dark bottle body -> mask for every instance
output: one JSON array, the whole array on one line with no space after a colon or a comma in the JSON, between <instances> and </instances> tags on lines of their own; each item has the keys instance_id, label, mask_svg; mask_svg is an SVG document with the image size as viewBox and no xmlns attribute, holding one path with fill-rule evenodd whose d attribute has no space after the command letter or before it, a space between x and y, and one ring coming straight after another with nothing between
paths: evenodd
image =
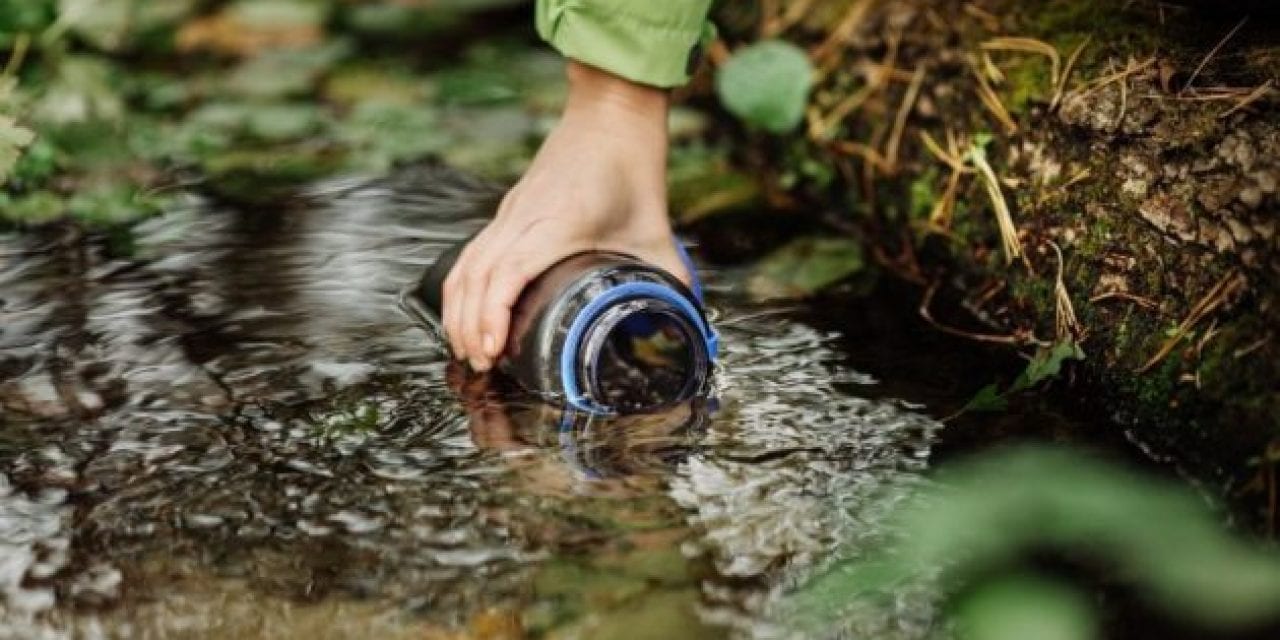
<instances>
[{"instance_id":1,"label":"dark bottle body","mask_svg":"<svg viewBox=\"0 0 1280 640\"><path fill-rule=\"evenodd\" d=\"M702 393L707 387L717 348L717 338L707 321L697 295L669 273L624 253L589 251L566 257L529 283L513 307L511 329L498 367L526 388L590 413L606 414L647 412L663 409ZM406 307L443 337L440 319L443 282L461 251L461 244L445 252L426 272L420 282L402 297Z\"/></svg>"}]
</instances>

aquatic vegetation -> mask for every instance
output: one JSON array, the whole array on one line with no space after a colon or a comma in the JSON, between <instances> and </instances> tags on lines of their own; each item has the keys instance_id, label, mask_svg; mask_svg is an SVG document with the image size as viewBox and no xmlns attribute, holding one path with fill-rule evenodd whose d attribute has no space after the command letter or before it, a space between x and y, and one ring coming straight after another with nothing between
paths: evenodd
<instances>
[{"instance_id":1,"label":"aquatic vegetation","mask_svg":"<svg viewBox=\"0 0 1280 640\"><path fill-rule=\"evenodd\" d=\"M461 47L461 55L427 56L408 46L393 52L372 43L388 36L375 14L393 12L397 37L427 39L519 3L508 0L475 0L421 5L381 2L261 0L210 3L119 0L100 2L37 0L0 6L0 224L31 226L69 218L90 227L116 227L161 212L169 201L162 195L194 188L226 201L253 206L277 202L316 178L352 171L382 172L400 164L436 156L504 180L517 175L564 90L555 55L529 47L521 31Z\"/></svg>"}]
</instances>

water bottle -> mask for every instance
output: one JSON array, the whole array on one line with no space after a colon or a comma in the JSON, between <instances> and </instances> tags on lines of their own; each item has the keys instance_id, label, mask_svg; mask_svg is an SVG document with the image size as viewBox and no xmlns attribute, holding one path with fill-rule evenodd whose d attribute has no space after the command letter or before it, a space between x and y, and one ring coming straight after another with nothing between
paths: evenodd
<instances>
[{"instance_id":1,"label":"water bottle","mask_svg":"<svg viewBox=\"0 0 1280 640\"><path fill-rule=\"evenodd\" d=\"M497 367L529 390L587 413L601 415L645 413L661 410L690 399L706 391L718 349L718 338L704 312L700 282L689 288L665 270L622 252L586 251L561 259L528 284L513 307L509 335ZM445 251L416 284L401 294L401 307L443 341L441 318L443 282L467 242L463 242ZM686 252L676 243L690 271L695 272Z\"/></svg>"}]
</instances>

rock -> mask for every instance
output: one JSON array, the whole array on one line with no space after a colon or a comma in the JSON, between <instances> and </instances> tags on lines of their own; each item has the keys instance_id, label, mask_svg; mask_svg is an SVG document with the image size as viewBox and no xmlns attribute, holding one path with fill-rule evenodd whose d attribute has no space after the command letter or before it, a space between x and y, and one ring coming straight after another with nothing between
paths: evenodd
<instances>
[{"instance_id":1,"label":"rock","mask_svg":"<svg viewBox=\"0 0 1280 640\"><path fill-rule=\"evenodd\" d=\"M1157 193L1142 203L1138 209L1140 216L1150 224L1163 233L1184 242L1194 241L1198 239L1195 216L1190 210L1187 204L1165 193Z\"/></svg>"},{"instance_id":2,"label":"rock","mask_svg":"<svg viewBox=\"0 0 1280 640\"><path fill-rule=\"evenodd\" d=\"M1263 194L1260 188L1256 186L1251 186L1244 189L1239 193L1237 197L1244 205L1250 209L1256 209L1261 205Z\"/></svg>"}]
</instances>

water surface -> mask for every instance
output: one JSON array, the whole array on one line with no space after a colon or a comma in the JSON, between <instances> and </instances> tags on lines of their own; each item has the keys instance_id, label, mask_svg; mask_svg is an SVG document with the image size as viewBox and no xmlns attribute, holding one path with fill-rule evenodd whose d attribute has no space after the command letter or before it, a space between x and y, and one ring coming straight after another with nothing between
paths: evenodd
<instances>
[{"instance_id":1,"label":"water surface","mask_svg":"<svg viewBox=\"0 0 1280 640\"><path fill-rule=\"evenodd\" d=\"M60 228L0 239L0 637L486 637L686 638L787 635L771 612L776 596L828 559L834 546L875 536L893 504L918 480L938 424L917 408L874 392L876 382L845 364L836 333L811 327L784 309L738 303L726 278L707 273L724 350L716 397L661 415L614 422L564 417L489 378L469 377L395 306L396 293L444 248L473 231L493 188L439 167L418 167L383 179L351 178L324 183L287 208L222 212L197 201L138 227L130 240L107 241ZM926 610L883 624L897 635L919 636L929 624Z\"/></svg>"}]
</instances>

